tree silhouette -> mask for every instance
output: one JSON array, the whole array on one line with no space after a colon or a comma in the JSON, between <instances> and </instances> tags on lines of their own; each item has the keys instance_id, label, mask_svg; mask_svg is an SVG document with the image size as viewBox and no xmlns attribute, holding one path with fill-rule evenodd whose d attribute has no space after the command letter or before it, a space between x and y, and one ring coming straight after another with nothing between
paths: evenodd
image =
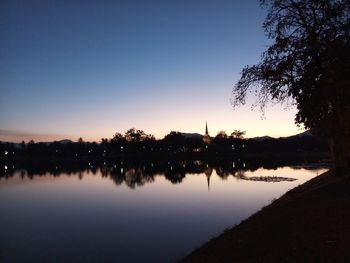
<instances>
[{"instance_id":1,"label":"tree silhouette","mask_svg":"<svg viewBox=\"0 0 350 263\"><path fill-rule=\"evenodd\" d=\"M131 129L127 130L124 136L127 141L130 142L138 142L142 141L155 140L155 138L154 136L150 134L146 134L143 130L137 130L134 128L129 128Z\"/></svg>"},{"instance_id":2,"label":"tree silhouette","mask_svg":"<svg viewBox=\"0 0 350 263\"><path fill-rule=\"evenodd\" d=\"M163 140L166 144L171 145L175 147L177 147L181 146L185 144L185 138L182 133L175 131L171 131L170 133L165 136Z\"/></svg>"},{"instance_id":3,"label":"tree silhouette","mask_svg":"<svg viewBox=\"0 0 350 263\"><path fill-rule=\"evenodd\" d=\"M226 139L228 137L225 131L222 130L218 132L215 138L219 138Z\"/></svg>"},{"instance_id":4,"label":"tree silhouette","mask_svg":"<svg viewBox=\"0 0 350 263\"><path fill-rule=\"evenodd\" d=\"M122 134L118 132L117 131L111 140L111 142L117 142L124 141L124 138Z\"/></svg>"},{"instance_id":5,"label":"tree silhouette","mask_svg":"<svg viewBox=\"0 0 350 263\"><path fill-rule=\"evenodd\" d=\"M245 103L247 91L255 91L258 95L257 103L263 110L270 101L284 102L291 98L296 104L298 111L295 118L297 124L330 138L333 163L336 173L343 173L349 165L348 157L350 146L350 46L350 0L339 0L335 1L327 0L312 1L308 0L262 0L261 4L268 9L268 14L264 23L263 27L268 36L274 41L263 54L261 62L252 66L247 66L242 70L242 74L240 79L233 89L232 105L236 106Z\"/></svg>"},{"instance_id":6,"label":"tree silhouette","mask_svg":"<svg viewBox=\"0 0 350 263\"><path fill-rule=\"evenodd\" d=\"M239 130L235 130L231 133L231 137L234 138L239 139L243 139L246 132L244 131Z\"/></svg>"}]
</instances>

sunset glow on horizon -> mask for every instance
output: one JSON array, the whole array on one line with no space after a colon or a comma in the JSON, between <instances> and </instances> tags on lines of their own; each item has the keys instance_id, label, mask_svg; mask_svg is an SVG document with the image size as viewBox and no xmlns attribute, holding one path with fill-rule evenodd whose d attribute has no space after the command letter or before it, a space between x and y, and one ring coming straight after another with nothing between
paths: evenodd
<instances>
[{"instance_id":1,"label":"sunset glow on horizon","mask_svg":"<svg viewBox=\"0 0 350 263\"><path fill-rule=\"evenodd\" d=\"M49 141L67 139L75 141L80 137L87 141L99 141L103 138L110 138L117 132L123 133L128 129L134 127L161 139L171 131L203 134L207 120L210 135L214 136L223 129L228 134L237 129L246 131L246 137L266 136L279 137L292 135L303 131L294 124L295 108L285 111L280 104L266 109L266 118L262 119L259 110L250 110L255 98L249 98L247 105L234 109L230 103L232 88L237 81L244 66L256 63L269 42L261 27L265 14L256 1L201 1L200 5L195 1L100 1L88 1L82 5L77 2L53 2L5 1L0 4L0 32L2 39L0 46L0 89L0 141Z\"/></svg>"}]
</instances>

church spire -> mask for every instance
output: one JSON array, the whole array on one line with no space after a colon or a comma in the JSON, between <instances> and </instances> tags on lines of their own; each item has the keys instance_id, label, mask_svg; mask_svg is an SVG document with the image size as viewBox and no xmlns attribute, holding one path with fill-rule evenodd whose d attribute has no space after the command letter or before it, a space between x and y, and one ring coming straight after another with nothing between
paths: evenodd
<instances>
[{"instance_id":1,"label":"church spire","mask_svg":"<svg viewBox=\"0 0 350 263\"><path fill-rule=\"evenodd\" d=\"M209 144L211 139L209 135L207 122L206 120L205 135L203 136L203 140L205 144Z\"/></svg>"}]
</instances>

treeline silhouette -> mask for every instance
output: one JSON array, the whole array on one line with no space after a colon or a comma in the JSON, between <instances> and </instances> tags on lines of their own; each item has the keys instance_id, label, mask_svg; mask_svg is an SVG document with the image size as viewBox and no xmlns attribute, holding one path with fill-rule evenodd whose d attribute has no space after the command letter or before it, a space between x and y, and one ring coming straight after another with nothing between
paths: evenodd
<instances>
[{"instance_id":1,"label":"treeline silhouette","mask_svg":"<svg viewBox=\"0 0 350 263\"><path fill-rule=\"evenodd\" d=\"M92 162L84 161L56 162L43 162L39 164L31 162L22 163L19 165L7 165L5 169L0 169L0 179L3 178L7 179L17 175L22 178L34 179L35 177L46 176L50 175L56 177L64 175L73 176L77 176L81 179L88 174L99 175L103 177L111 179L117 185L125 184L132 189L154 182L157 176L163 176L169 181L174 184L181 183L187 174L205 175L209 178L214 170L219 177L226 179L231 176L241 180L250 180L244 175L248 171L255 171L260 168L271 169L275 169L285 166L291 166L296 169L300 168L317 169L328 165L318 161L310 163L305 163L305 159L301 158L272 158L259 159L255 158L247 159L236 158L236 159L217 161L219 160L205 161L198 160L176 161L170 161L162 160L154 162L149 160L97 161ZM266 178L261 179L266 182ZM291 178L284 178L288 180Z\"/></svg>"},{"instance_id":2,"label":"treeline silhouette","mask_svg":"<svg viewBox=\"0 0 350 263\"><path fill-rule=\"evenodd\" d=\"M328 152L328 146L326 140L322 138L314 136L294 136L276 139L268 137L264 138L248 139L232 135L228 136L223 132L218 133L216 137L211 138L210 143L205 143L201 136L186 136L179 132L171 132L162 139L157 140L153 135L146 134L144 131L131 128L123 135L117 132L111 140L103 138L100 143L92 142L85 142L81 137L77 142L73 142L66 140L47 143L42 142L36 143L33 140L28 143L23 142L18 144L12 143L0 143L0 157L2 161L17 160L99 160L121 158L180 158L185 159L202 158L220 156L231 156L249 154L286 153L315 152Z\"/></svg>"}]
</instances>

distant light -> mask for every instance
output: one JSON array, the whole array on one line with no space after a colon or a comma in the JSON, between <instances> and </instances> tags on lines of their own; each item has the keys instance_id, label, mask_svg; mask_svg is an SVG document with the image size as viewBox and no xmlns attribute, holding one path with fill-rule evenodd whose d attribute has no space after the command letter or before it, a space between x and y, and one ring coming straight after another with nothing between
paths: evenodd
<instances>
[{"instance_id":1,"label":"distant light","mask_svg":"<svg viewBox=\"0 0 350 263\"><path fill-rule=\"evenodd\" d=\"M7 155L8 155L8 151L5 151L4 154Z\"/></svg>"},{"instance_id":2,"label":"distant light","mask_svg":"<svg viewBox=\"0 0 350 263\"><path fill-rule=\"evenodd\" d=\"M106 165L106 162L104 162L104 165Z\"/></svg>"},{"instance_id":3,"label":"distant light","mask_svg":"<svg viewBox=\"0 0 350 263\"><path fill-rule=\"evenodd\" d=\"M243 148L246 146L243 144L242 147Z\"/></svg>"},{"instance_id":4,"label":"distant light","mask_svg":"<svg viewBox=\"0 0 350 263\"><path fill-rule=\"evenodd\" d=\"M57 153L58 151L56 148L55 152Z\"/></svg>"},{"instance_id":5,"label":"distant light","mask_svg":"<svg viewBox=\"0 0 350 263\"><path fill-rule=\"evenodd\" d=\"M235 168L235 162L233 160L232 167Z\"/></svg>"},{"instance_id":6,"label":"distant light","mask_svg":"<svg viewBox=\"0 0 350 263\"><path fill-rule=\"evenodd\" d=\"M89 161L88 165L90 166L91 164Z\"/></svg>"},{"instance_id":7,"label":"distant light","mask_svg":"<svg viewBox=\"0 0 350 263\"><path fill-rule=\"evenodd\" d=\"M106 150L104 150L104 153L106 153Z\"/></svg>"},{"instance_id":8,"label":"distant light","mask_svg":"<svg viewBox=\"0 0 350 263\"><path fill-rule=\"evenodd\" d=\"M151 163L151 167L153 167L153 163Z\"/></svg>"},{"instance_id":9,"label":"distant light","mask_svg":"<svg viewBox=\"0 0 350 263\"><path fill-rule=\"evenodd\" d=\"M15 153L16 152L12 152L13 156Z\"/></svg>"},{"instance_id":10,"label":"distant light","mask_svg":"<svg viewBox=\"0 0 350 263\"><path fill-rule=\"evenodd\" d=\"M89 153L92 151L88 150L88 154Z\"/></svg>"},{"instance_id":11,"label":"distant light","mask_svg":"<svg viewBox=\"0 0 350 263\"><path fill-rule=\"evenodd\" d=\"M246 167L246 165L247 164L243 163L243 167Z\"/></svg>"},{"instance_id":12,"label":"distant light","mask_svg":"<svg viewBox=\"0 0 350 263\"><path fill-rule=\"evenodd\" d=\"M234 150L234 145L232 143L232 147L231 145L232 150Z\"/></svg>"},{"instance_id":13,"label":"distant light","mask_svg":"<svg viewBox=\"0 0 350 263\"><path fill-rule=\"evenodd\" d=\"M75 156L78 156L78 154L75 154Z\"/></svg>"},{"instance_id":14,"label":"distant light","mask_svg":"<svg viewBox=\"0 0 350 263\"><path fill-rule=\"evenodd\" d=\"M9 168L5 165L4 168L6 170Z\"/></svg>"},{"instance_id":15,"label":"distant light","mask_svg":"<svg viewBox=\"0 0 350 263\"><path fill-rule=\"evenodd\" d=\"M123 168L122 167L120 171L121 171L122 174L123 172Z\"/></svg>"}]
</instances>

